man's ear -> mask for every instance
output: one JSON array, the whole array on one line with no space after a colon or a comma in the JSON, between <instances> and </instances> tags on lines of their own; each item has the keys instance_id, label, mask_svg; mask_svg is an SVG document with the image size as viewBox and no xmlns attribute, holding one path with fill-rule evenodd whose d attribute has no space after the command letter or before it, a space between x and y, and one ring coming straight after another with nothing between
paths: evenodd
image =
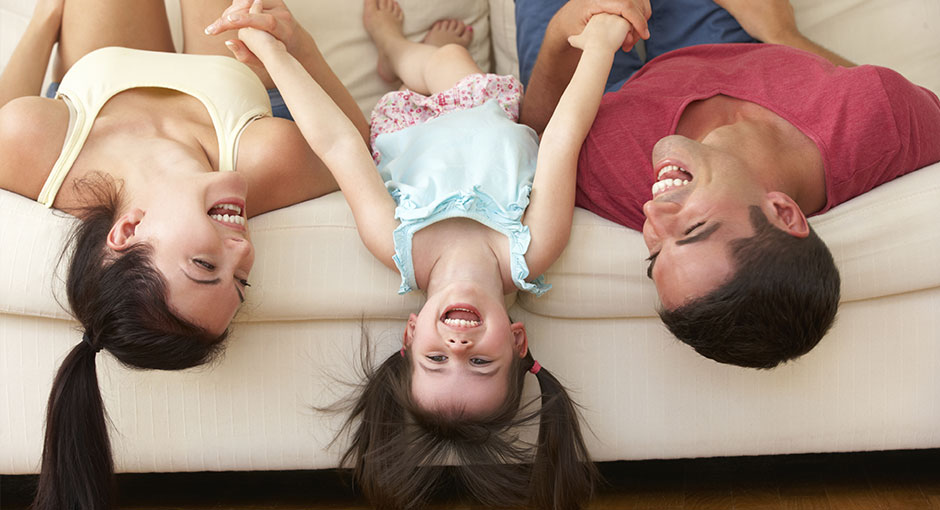
<instances>
[{"instance_id":1,"label":"man's ear","mask_svg":"<svg viewBox=\"0 0 940 510\"><path fill-rule=\"evenodd\" d=\"M107 237L107 246L113 250L120 252L125 250L136 243L136 231L137 227L144 216L144 212L140 209L135 208L120 216L111 229Z\"/></svg>"},{"instance_id":2,"label":"man's ear","mask_svg":"<svg viewBox=\"0 0 940 510\"><path fill-rule=\"evenodd\" d=\"M406 328L403 335L403 349L409 349L414 338L414 332L416 324L417 318L417 314L411 313L406 325Z\"/></svg>"},{"instance_id":3,"label":"man's ear","mask_svg":"<svg viewBox=\"0 0 940 510\"><path fill-rule=\"evenodd\" d=\"M794 200L786 194L778 191L773 191L766 194L762 208L770 223L791 235L800 238L804 238L809 235L810 229L806 216Z\"/></svg>"},{"instance_id":4,"label":"man's ear","mask_svg":"<svg viewBox=\"0 0 940 510\"><path fill-rule=\"evenodd\" d=\"M513 335L514 343L514 349L520 358L525 357L528 350L527 335L524 324L520 322L511 323L511 331Z\"/></svg>"}]
</instances>

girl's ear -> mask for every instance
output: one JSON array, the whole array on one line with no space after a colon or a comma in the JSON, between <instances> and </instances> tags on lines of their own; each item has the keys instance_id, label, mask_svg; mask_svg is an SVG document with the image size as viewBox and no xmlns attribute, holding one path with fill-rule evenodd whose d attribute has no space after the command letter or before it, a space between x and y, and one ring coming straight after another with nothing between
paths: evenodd
<instances>
[{"instance_id":1,"label":"girl's ear","mask_svg":"<svg viewBox=\"0 0 940 510\"><path fill-rule=\"evenodd\" d=\"M511 323L511 331L513 335L514 343L514 349L520 358L525 357L528 351L528 346L527 335L524 324L520 322Z\"/></svg>"},{"instance_id":2,"label":"girl's ear","mask_svg":"<svg viewBox=\"0 0 940 510\"><path fill-rule=\"evenodd\" d=\"M414 332L416 324L417 318L416 314L413 313L409 316L403 336L403 348L407 349L410 348L412 342L414 337Z\"/></svg>"},{"instance_id":3,"label":"girl's ear","mask_svg":"<svg viewBox=\"0 0 940 510\"><path fill-rule=\"evenodd\" d=\"M136 243L136 229L140 222L144 218L144 213L141 209L135 208L120 216L114 224L109 232L106 242L108 247L115 251L120 252L129 248Z\"/></svg>"},{"instance_id":4,"label":"girl's ear","mask_svg":"<svg viewBox=\"0 0 940 510\"><path fill-rule=\"evenodd\" d=\"M793 199L786 194L778 191L774 191L766 194L762 206L764 212L770 223L791 235L800 238L804 238L809 235L810 229L806 216Z\"/></svg>"}]
</instances>

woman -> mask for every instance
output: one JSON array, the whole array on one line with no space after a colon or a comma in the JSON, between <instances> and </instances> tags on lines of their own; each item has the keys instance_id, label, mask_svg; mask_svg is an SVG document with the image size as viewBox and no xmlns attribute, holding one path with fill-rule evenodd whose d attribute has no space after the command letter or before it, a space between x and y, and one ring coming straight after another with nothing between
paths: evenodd
<instances>
[{"instance_id":1,"label":"woman","mask_svg":"<svg viewBox=\"0 0 940 510\"><path fill-rule=\"evenodd\" d=\"M289 119L270 117L270 105L263 81L271 82L228 56L224 34L208 36L203 29L221 13L227 19L248 11L226 1L185 0L181 3L186 55L175 54L163 0L39 0L33 19L0 78L0 187L77 216L80 221L66 247L70 257L66 288L71 311L83 329L83 339L62 361L49 399L43 461L35 508L108 508L112 461L95 369L96 352L104 348L129 367L172 370L203 364L215 354L246 291L254 254L244 222L248 217L335 191L336 183ZM294 22L281 0L271 0L266 9L249 20L279 34L367 140L369 127L354 101L326 64L311 37ZM37 97L54 43L59 42L53 80L61 82L55 99Z\"/></svg>"}]
</instances>

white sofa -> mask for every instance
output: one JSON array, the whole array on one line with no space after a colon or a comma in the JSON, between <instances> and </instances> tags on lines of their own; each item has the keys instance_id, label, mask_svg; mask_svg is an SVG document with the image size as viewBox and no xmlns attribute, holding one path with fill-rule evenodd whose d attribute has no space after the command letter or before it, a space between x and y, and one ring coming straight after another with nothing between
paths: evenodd
<instances>
[{"instance_id":1,"label":"white sofa","mask_svg":"<svg viewBox=\"0 0 940 510\"><path fill-rule=\"evenodd\" d=\"M940 163L884 185L811 221L829 245L842 272L843 300L835 327L815 350L797 361L767 372L714 364L671 337L655 316L656 291L646 277L641 235L578 209L571 243L546 276L555 288L543 297L517 296L510 313L527 324L532 350L539 361L561 377L584 407L590 450L596 461L940 447ZM258 254L247 304L236 319L224 359L212 366L181 372L147 372L126 370L104 352L98 358L99 378L110 419L117 471L126 472L317 469L336 467L343 442L327 447L343 417L320 415L311 409L345 395L360 343L361 319L383 355L396 349L407 313L419 309L420 295L398 296L399 275L377 263L359 242L350 213L339 193L253 218L250 225ZM61 278L53 270L69 220L17 195L0 190L0 474L35 473L39 470L45 402L58 361L81 338L62 306ZM800 25L806 34L850 59L892 67L920 84L940 93L940 4L935 0L794 0ZM367 111L386 86L373 74L374 51L359 23L359 2L296 0L289 5L317 38L329 61ZM512 0L449 2L402 1L409 33L455 11L478 28L475 52L481 63L506 73L514 70ZM0 0L0 63L6 62L36 0Z\"/></svg>"}]
</instances>

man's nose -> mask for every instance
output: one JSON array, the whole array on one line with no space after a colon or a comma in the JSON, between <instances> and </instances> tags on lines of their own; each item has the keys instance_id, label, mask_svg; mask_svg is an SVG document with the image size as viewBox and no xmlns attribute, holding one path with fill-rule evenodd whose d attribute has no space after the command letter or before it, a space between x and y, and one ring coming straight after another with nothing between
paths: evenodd
<instances>
[{"instance_id":1,"label":"man's nose","mask_svg":"<svg viewBox=\"0 0 940 510\"><path fill-rule=\"evenodd\" d=\"M681 209L680 205L673 202L649 200L644 204L643 209L645 215L652 229L651 233L660 239L668 234L676 220L676 213Z\"/></svg>"}]
</instances>

